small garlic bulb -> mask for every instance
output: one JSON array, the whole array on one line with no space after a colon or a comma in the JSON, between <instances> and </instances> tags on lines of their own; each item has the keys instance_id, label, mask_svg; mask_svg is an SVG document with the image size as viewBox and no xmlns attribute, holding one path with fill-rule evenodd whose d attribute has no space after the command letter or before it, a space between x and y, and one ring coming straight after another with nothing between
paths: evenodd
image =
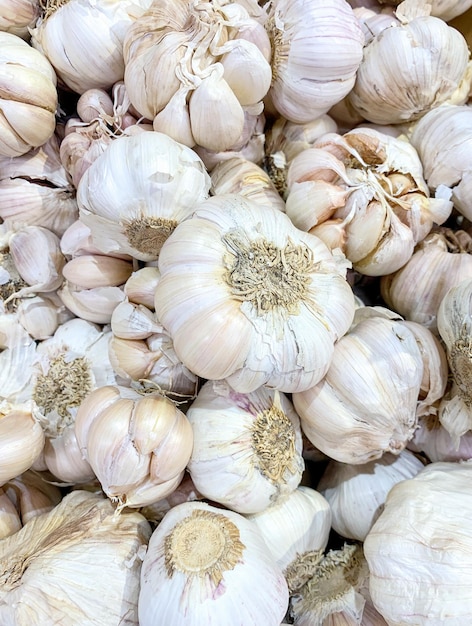
<instances>
[{"instance_id":1,"label":"small garlic bulb","mask_svg":"<svg viewBox=\"0 0 472 626\"><path fill-rule=\"evenodd\" d=\"M132 389L113 385L106 385L90 392L78 409L75 424L75 433L83 456L89 463L108 497L118 504L119 508L144 506L165 497L174 490L183 478L183 472L189 460L193 443L192 428L186 416L168 398L156 393L140 394Z\"/></svg>"},{"instance_id":2,"label":"small garlic bulb","mask_svg":"<svg viewBox=\"0 0 472 626\"><path fill-rule=\"evenodd\" d=\"M2 54L0 61L0 70L2 74L2 114L0 122L0 155L13 157L25 154L31 149L41 146L53 135L56 124L56 111L58 100L56 85L57 79L53 68L46 57L17 35L0 30L0 47Z\"/></svg>"},{"instance_id":3,"label":"small garlic bulb","mask_svg":"<svg viewBox=\"0 0 472 626\"><path fill-rule=\"evenodd\" d=\"M356 72L362 59L364 37L358 21L346 0L331 0L320 3L316 0L275 0L269 4L268 18L265 25L270 37L272 46L272 82L269 94L276 109L286 119L296 123L310 122L325 113L351 90L354 84Z\"/></svg>"},{"instance_id":4,"label":"small garlic bulb","mask_svg":"<svg viewBox=\"0 0 472 626\"><path fill-rule=\"evenodd\" d=\"M289 392L311 386L323 376L331 359L334 343L349 328L354 312L354 297L345 277L346 260L342 254L333 255L318 238L296 229L284 213L267 205L262 205L239 195L225 194L212 197L200 204L191 217L180 223L163 245L159 258L161 279L155 291L155 308L158 319L170 333L177 356L196 375L212 380L226 379L233 388L243 393L249 393L264 384Z\"/></svg>"},{"instance_id":5,"label":"small garlic bulb","mask_svg":"<svg viewBox=\"0 0 472 626\"><path fill-rule=\"evenodd\" d=\"M249 394L235 393L226 382L207 381L203 386L187 411L187 417L192 427L194 442L187 468L198 491L207 498L240 513L258 513L296 489L300 483L304 467L302 455L302 440L299 419L287 397L278 392L262 387Z\"/></svg>"},{"instance_id":6,"label":"small garlic bulb","mask_svg":"<svg viewBox=\"0 0 472 626\"><path fill-rule=\"evenodd\" d=\"M203 626L214 624L256 626L279 626L288 608L288 591L287 584L264 541L263 537L256 525L237 513L198 502L188 502L173 507L164 517L152 535L143 562L139 600L139 626L153 626L157 623L179 626L190 623Z\"/></svg>"},{"instance_id":7,"label":"small garlic bulb","mask_svg":"<svg viewBox=\"0 0 472 626\"><path fill-rule=\"evenodd\" d=\"M332 513L332 528L344 538L357 540L362 542L381 512L389 490L399 481L413 477L425 466L411 451L404 449L397 455L386 453L379 458L360 465L347 464L332 460L328 464L317 485L317 489L325 498L328 502Z\"/></svg>"},{"instance_id":8,"label":"small garlic bulb","mask_svg":"<svg viewBox=\"0 0 472 626\"><path fill-rule=\"evenodd\" d=\"M104 253L123 253L145 262L157 259L163 242L181 221L191 213L197 204L208 197L211 181L203 163L195 152L162 133L156 132L143 132L132 136L123 135L112 141L104 153L97 158L84 173L78 185L77 196L81 220L90 228L94 244Z\"/></svg>"},{"instance_id":9,"label":"small garlic bulb","mask_svg":"<svg viewBox=\"0 0 472 626\"><path fill-rule=\"evenodd\" d=\"M66 495L54 509L29 521L16 533L0 542L0 623L13 625L30 624L33 618L37 624L66 623L70 626L83 626L87 623L114 626L120 623L138 626L137 608L142 560L151 532L149 524L140 513L126 511L117 516L109 500L89 492L77 490Z\"/></svg>"},{"instance_id":10,"label":"small garlic bulb","mask_svg":"<svg viewBox=\"0 0 472 626\"><path fill-rule=\"evenodd\" d=\"M325 377L315 386L307 390L293 394L294 407L300 417L303 432L316 447L333 459L343 463L362 464L380 458L386 451L399 455L413 435L417 423L416 410L423 374L423 360L414 335L402 322L390 319L380 313L357 322L335 345L333 359Z\"/></svg>"},{"instance_id":11,"label":"small garlic bulb","mask_svg":"<svg viewBox=\"0 0 472 626\"><path fill-rule=\"evenodd\" d=\"M458 443L456 437L453 439L449 433L439 420L438 415L432 415L419 419L419 425L412 438L408 443L407 448L415 452L423 454L432 462L441 461L459 461L472 459L472 430L469 430L460 437Z\"/></svg>"},{"instance_id":12,"label":"small garlic bulb","mask_svg":"<svg viewBox=\"0 0 472 626\"><path fill-rule=\"evenodd\" d=\"M436 463L427 464L415 477L399 482L389 492L383 511L371 529L364 542L364 550L370 573L369 587L373 603L390 626L430 626L434 624L455 625L467 623L472 613L472 540L470 530L470 519L472 504L470 493L472 466L470 462Z\"/></svg>"}]
</instances>

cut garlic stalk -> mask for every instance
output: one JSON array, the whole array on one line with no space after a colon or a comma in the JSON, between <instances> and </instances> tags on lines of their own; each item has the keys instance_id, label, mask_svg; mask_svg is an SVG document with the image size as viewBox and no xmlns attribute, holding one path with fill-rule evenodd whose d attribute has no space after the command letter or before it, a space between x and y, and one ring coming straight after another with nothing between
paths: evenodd
<instances>
[{"instance_id":1,"label":"cut garlic stalk","mask_svg":"<svg viewBox=\"0 0 472 626\"><path fill-rule=\"evenodd\" d=\"M198 502L188 502L173 507L164 517L152 535L143 563L139 601L139 626L152 626L159 622L180 626L187 623L190 615L194 626L223 623L227 626L246 625L279 626L288 608L288 588L281 571L273 559L258 528L253 523L237 513Z\"/></svg>"}]
</instances>

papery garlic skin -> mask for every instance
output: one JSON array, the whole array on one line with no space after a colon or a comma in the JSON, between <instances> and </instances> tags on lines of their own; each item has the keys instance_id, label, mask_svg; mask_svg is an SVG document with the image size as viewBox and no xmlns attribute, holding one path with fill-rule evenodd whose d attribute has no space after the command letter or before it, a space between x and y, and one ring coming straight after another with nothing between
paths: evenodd
<instances>
[{"instance_id":1,"label":"papery garlic skin","mask_svg":"<svg viewBox=\"0 0 472 626\"><path fill-rule=\"evenodd\" d=\"M387 497L384 510L371 529L364 542L364 550L370 572L370 592L375 606L390 626L443 624L447 626L458 626L467 622L472 611L472 598L470 581L472 576L472 540L469 523L471 504L469 487L472 473L472 463L438 463L429 464L413 478L399 483L392 488Z\"/></svg>"},{"instance_id":2,"label":"papery garlic skin","mask_svg":"<svg viewBox=\"0 0 472 626\"><path fill-rule=\"evenodd\" d=\"M287 583L269 551L258 528L250 521L237 513L198 502L190 502L175 506L166 514L152 535L143 562L139 600L139 626L152 626L157 623L176 624L215 624L255 626L279 626L288 608L288 594Z\"/></svg>"},{"instance_id":3,"label":"papery garlic skin","mask_svg":"<svg viewBox=\"0 0 472 626\"><path fill-rule=\"evenodd\" d=\"M235 393L226 382L207 381L203 386L187 411L187 417L192 425L194 444L187 468L196 487L205 497L240 513L255 513L263 510L299 486L304 468L302 453L302 440L299 419L290 401L280 393L263 387L249 394Z\"/></svg>"},{"instance_id":4,"label":"papery garlic skin","mask_svg":"<svg viewBox=\"0 0 472 626\"><path fill-rule=\"evenodd\" d=\"M329 503L332 513L332 528L343 537L360 541L364 540L373 524L380 514L389 490L399 481L412 478L425 466L411 451L403 449L398 456L387 452L378 459L359 465L344 464L334 460L329 462L317 485L317 489Z\"/></svg>"},{"instance_id":5,"label":"papery garlic skin","mask_svg":"<svg viewBox=\"0 0 472 626\"><path fill-rule=\"evenodd\" d=\"M291 122L302 123L311 121L324 114L350 91L354 84L356 72L362 59L364 37L357 19L348 3L343 0L330 0L321 4L315 1L293 0L275 0L269 3L268 18L266 27L271 39L273 54L271 65L273 77L269 94L274 105L279 113Z\"/></svg>"},{"instance_id":6,"label":"papery garlic skin","mask_svg":"<svg viewBox=\"0 0 472 626\"><path fill-rule=\"evenodd\" d=\"M142 557L151 533L150 526L143 516L136 512L124 512L117 516L111 503L101 496L84 491L72 491L50 512L30 520L14 535L1 542L0 595L0 619L3 625L20 626L33 623L66 623L71 626L98 624L105 626L115 626L120 623L132 626L138 626L137 608Z\"/></svg>"},{"instance_id":7,"label":"papery garlic skin","mask_svg":"<svg viewBox=\"0 0 472 626\"><path fill-rule=\"evenodd\" d=\"M307 390L293 394L294 407L300 417L302 429L310 441L319 449L330 457L343 463L362 464L381 457L384 452L399 454L413 435L417 423L416 408L421 386L423 371L422 357L413 333L399 322L378 315L358 322L335 345L333 359L325 377L315 386Z\"/></svg>"},{"instance_id":8,"label":"papery garlic skin","mask_svg":"<svg viewBox=\"0 0 472 626\"><path fill-rule=\"evenodd\" d=\"M77 191L80 219L90 228L94 244L104 253L124 253L144 261L157 260L162 244L179 222L189 215L198 203L208 197L211 181L203 163L194 151L160 132L144 132L133 136L124 135L115 139L104 153L94 161L81 178Z\"/></svg>"},{"instance_id":9,"label":"papery garlic skin","mask_svg":"<svg viewBox=\"0 0 472 626\"><path fill-rule=\"evenodd\" d=\"M324 375L332 354L333 342L348 330L354 311L354 301L351 289L345 279L345 258L340 254L333 255L319 239L296 229L282 212L237 195L230 194L213 197L202 203L191 217L179 224L164 244L159 257L160 281L155 292L155 307L158 318L171 335L176 353L183 363L198 376L212 380L226 379L233 388L243 393L249 393L264 384L288 393L312 385Z\"/></svg>"}]
</instances>

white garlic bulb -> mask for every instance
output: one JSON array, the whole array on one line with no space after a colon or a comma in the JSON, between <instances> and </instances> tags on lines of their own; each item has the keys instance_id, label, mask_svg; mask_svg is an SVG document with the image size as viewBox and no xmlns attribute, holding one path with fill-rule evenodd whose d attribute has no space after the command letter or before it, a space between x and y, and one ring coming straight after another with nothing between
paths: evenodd
<instances>
[{"instance_id":1,"label":"white garlic bulb","mask_svg":"<svg viewBox=\"0 0 472 626\"><path fill-rule=\"evenodd\" d=\"M325 113L351 90L354 84L356 72L362 59L364 38L360 25L351 8L345 0L331 0L320 3L315 0L276 0L269 3L268 19L265 25L270 37L272 46L272 82L269 94L275 108L281 115L292 122L303 123L311 121Z\"/></svg>"},{"instance_id":2,"label":"white garlic bulb","mask_svg":"<svg viewBox=\"0 0 472 626\"><path fill-rule=\"evenodd\" d=\"M237 513L198 502L188 502L173 507L164 517L152 535L143 562L139 600L139 626L154 626L157 622L178 626L191 623L196 626L214 624L257 626L279 626L288 608L288 591L287 584L280 569L275 562L258 528L253 523Z\"/></svg>"},{"instance_id":3,"label":"white garlic bulb","mask_svg":"<svg viewBox=\"0 0 472 626\"><path fill-rule=\"evenodd\" d=\"M290 401L281 393L262 387L249 394L236 393L225 381L207 381L203 386L187 411L187 417L192 425L194 444L187 468L197 489L206 497L240 513L255 513L263 510L280 498L296 489L300 483L304 467L302 455L302 439L299 420Z\"/></svg>"},{"instance_id":4,"label":"white garlic bulb","mask_svg":"<svg viewBox=\"0 0 472 626\"><path fill-rule=\"evenodd\" d=\"M116 516L112 504L103 497L84 491L72 491L54 509L29 521L16 533L0 542L0 622L13 626L26 626L33 619L39 624L66 623L70 626L82 626L87 623L105 626L115 626L119 623L138 626L137 606L142 558L151 533L150 526L143 516L136 512L125 512Z\"/></svg>"},{"instance_id":5,"label":"white garlic bulb","mask_svg":"<svg viewBox=\"0 0 472 626\"><path fill-rule=\"evenodd\" d=\"M317 489L329 503L332 514L332 528L343 537L363 542L373 524L380 514L389 490L399 481L413 477L425 466L411 451L403 449L398 456L387 452L379 458L360 465L345 464L331 459L317 485Z\"/></svg>"},{"instance_id":6,"label":"white garlic bulb","mask_svg":"<svg viewBox=\"0 0 472 626\"><path fill-rule=\"evenodd\" d=\"M458 441L456 437L453 439L447 430L441 423L437 415L431 415L419 419L419 425L412 438L408 443L407 448L415 452L423 454L432 462L443 461L459 461L472 459L472 430L469 430L460 437Z\"/></svg>"},{"instance_id":7,"label":"white garlic bulb","mask_svg":"<svg viewBox=\"0 0 472 626\"><path fill-rule=\"evenodd\" d=\"M212 380L227 378L232 387L243 393L249 393L263 384L288 392L311 386L324 375L332 355L334 342L349 328L354 312L354 300L351 288L345 279L346 261L343 255L333 255L318 238L296 229L283 212L237 195L228 194L213 197L201 203L192 216L179 224L163 245L159 257L160 281L155 291L155 309L158 318L171 335L176 353L182 362L197 375Z\"/></svg>"},{"instance_id":8,"label":"white garlic bulb","mask_svg":"<svg viewBox=\"0 0 472 626\"><path fill-rule=\"evenodd\" d=\"M124 253L144 261L156 260L163 243L179 222L189 215L198 203L208 197L211 181L203 163L194 151L178 143L163 133L155 132L143 132L132 136L123 135L112 141L107 150L92 163L80 180L77 192L80 218L90 229L94 244L104 253Z\"/></svg>"},{"instance_id":9,"label":"white garlic bulb","mask_svg":"<svg viewBox=\"0 0 472 626\"><path fill-rule=\"evenodd\" d=\"M438 462L427 465L413 478L402 481L393 487L387 497L384 509L365 539L364 550L370 573L369 588L374 605L390 626L429 626L433 624L452 626L467 623L472 613L472 539L469 522L472 503L470 496L470 484L472 473L471 462L455 463Z\"/></svg>"},{"instance_id":10,"label":"white garlic bulb","mask_svg":"<svg viewBox=\"0 0 472 626\"><path fill-rule=\"evenodd\" d=\"M29 29L33 27L40 14L40 5L38 0L0 0L0 30L8 32L16 35L28 41L30 35Z\"/></svg>"}]
</instances>

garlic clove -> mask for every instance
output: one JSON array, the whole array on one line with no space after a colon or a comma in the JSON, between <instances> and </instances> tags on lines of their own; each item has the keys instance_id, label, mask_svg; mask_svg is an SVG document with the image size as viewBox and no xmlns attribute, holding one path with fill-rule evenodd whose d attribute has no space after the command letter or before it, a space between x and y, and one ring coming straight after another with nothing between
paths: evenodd
<instances>
[{"instance_id":1,"label":"garlic clove","mask_svg":"<svg viewBox=\"0 0 472 626\"><path fill-rule=\"evenodd\" d=\"M62 500L63 495L59 488L48 480L46 476L42 476L31 468L19 476L7 482L3 488L5 492L15 506L21 519L23 525L35 517L51 510Z\"/></svg>"},{"instance_id":2,"label":"garlic clove","mask_svg":"<svg viewBox=\"0 0 472 626\"><path fill-rule=\"evenodd\" d=\"M126 260L116 258L111 256L99 255L81 255L68 261L63 268L63 275L65 279L76 286L86 289L93 289L98 287L117 286L124 284L131 274L133 270L132 263Z\"/></svg>"},{"instance_id":3,"label":"garlic clove","mask_svg":"<svg viewBox=\"0 0 472 626\"><path fill-rule=\"evenodd\" d=\"M142 267L131 274L124 286L124 292L130 302L140 305L146 306L149 310L154 310L154 292L160 277L160 273L157 267Z\"/></svg>"},{"instance_id":4,"label":"garlic clove","mask_svg":"<svg viewBox=\"0 0 472 626\"><path fill-rule=\"evenodd\" d=\"M162 326L157 322L154 314L147 306L140 304L135 304L126 300L117 305L113 312L111 320L111 328L115 337L122 339L146 339L153 333L162 332Z\"/></svg>"},{"instance_id":5,"label":"garlic clove","mask_svg":"<svg viewBox=\"0 0 472 626\"><path fill-rule=\"evenodd\" d=\"M220 61L224 69L224 78L242 106L255 104L263 99L270 87L272 78L271 66L265 59L263 54L256 45L247 40L238 38L227 43L225 47L226 51Z\"/></svg>"},{"instance_id":6,"label":"garlic clove","mask_svg":"<svg viewBox=\"0 0 472 626\"><path fill-rule=\"evenodd\" d=\"M76 316L86 321L99 324L107 324L111 322L112 315L116 306L125 299L122 287L111 286L99 287L89 289L77 289L72 285L65 281L62 286L57 292L63 304Z\"/></svg>"},{"instance_id":7,"label":"garlic clove","mask_svg":"<svg viewBox=\"0 0 472 626\"><path fill-rule=\"evenodd\" d=\"M48 298L43 296L35 296L29 298L20 300L17 309L18 320L33 339L38 340L42 340L52 336L59 326L59 309L57 305Z\"/></svg>"},{"instance_id":8,"label":"garlic clove","mask_svg":"<svg viewBox=\"0 0 472 626\"><path fill-rule=\"evenodd\" d=\"M83 457L78 445L74 430L74 425L72 424L65 428L60 437L46 439L44 450L44 460L48 470L58 479L65 483L74 484L87 482L95 478L95 474L89 464Z\"/></svg>"},{"instance_id":9,"label":"garlic clove","mask_svg":"<svg viewBox=\"0 0 472 626\"><path fill-rule=\"evenodd\" d=\"M4 488L0 488L0 540L14 534L23 526L17 510L13 503L3 489Z\"/></svg>"},{"instance_id":10,"label":"garlic clove","mask_svg":"<svg viewBox=\"0 0 472 626\"><path fill-rule=\"evenodd\" d=\"M180 143L192 148L196 142L193 136L192 132L188 100L189 88L180 87L174 94L166 105L153 119L153 127L154 131L166 133Z\"/></svg>"}]
</instances>

